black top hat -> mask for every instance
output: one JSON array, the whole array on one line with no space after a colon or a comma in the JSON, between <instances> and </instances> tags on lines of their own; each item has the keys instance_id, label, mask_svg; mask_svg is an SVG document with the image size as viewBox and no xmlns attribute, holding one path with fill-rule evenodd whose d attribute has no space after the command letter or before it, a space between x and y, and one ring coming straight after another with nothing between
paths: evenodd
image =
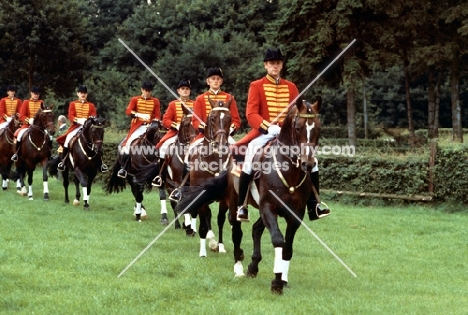
<instances>
[{"instance_id":1,"label":"black top hat","mask_svg":"<svg viewBox=\"0 0 468 315\"><path fill-rule=\"evenodd\" d=\"M221 69L222 68L209 68L207 74L206 78L208 78L212 76L216 75L222 78L223 78L223 73Z\"/></svg>"},{"instance_id":2,"label":"black top hat","mask_svg":"<svg viewBox=\"0 0 468 315\"><path fill-rule=\"evenodd\" d=\"M180 80L177 86L177 90L178 89L181 87L188 87L189 89L191 88L191 84L189 80Z\"/></svg>"},{"instance_id":3,"label":"black top hat","mask_svg":"<svg viewBox=\"0 0 468 315\"><path fill-rule=\"evenodd\" d=\"M148 91L152 91L154 86L154 84L153 83L149 81L145 81L144 83L143 81L141 88Z\"/></svg>"},{"instance_id":4,"label":"black top hat","mask_svg":"<svg viewBox=\"0 0 468 315\"><path fill-rule=\"evenodd\" d=\"M42 93L41 92L41 89L37 86L32 86L31 91L32 92L38 94Z\"/></svg>"},{"instance_id":5,"label":"black top hat","mask_svg":"<svg viewBox=\"0 0 468 315\"><path fill-rule=\"evenodd\" d=\"M17 89L15 85L9 85L7 89L7 91L15 91L16 93Z\"/></svg>"},{"instance_id":6,"label":"black top hat","mask_svg":"<svg viewBox=\"0 0 468 315\"><path fill-rule=\"evenodd\" d=\"M279 60L283 61L284 60L284 56L282 54L280 49L278 48L268 48L265 53L264 58L264 62L269 61L275 60Z\"/></svg>"},{"instance_id":7,"label":"black top hat","mask_svg":"<svg viewBox=\"0 0 468 315\"><path fill-rule=\"evenodd\" d=\"M87 90L87 86L85 85L81 85L78 87L78 91L76 92L88 93Z\"/></svg>"}]
</instances>

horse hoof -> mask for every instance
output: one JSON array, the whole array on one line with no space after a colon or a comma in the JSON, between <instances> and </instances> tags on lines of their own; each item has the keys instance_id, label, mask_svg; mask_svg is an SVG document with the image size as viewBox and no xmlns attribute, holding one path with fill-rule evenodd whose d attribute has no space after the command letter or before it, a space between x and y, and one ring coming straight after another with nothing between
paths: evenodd
<instances>
[{"instance_id":1,"label":"horse hoof","mask_svg":"<svg viewBox=\"0 0 468 315\"><path fill-rule=\"evenodd\" d=\"M218 252L221 253L226 253L226 251L223 243L219 243L218 246Z\"/></svg>"},{"instance_id":2,"label":"horse hoof","mask_svg":"<svg viewBox=\"0 0 468 315\"><path fill-rule=\"evenodd\" d=\"M275 279L276 280L272 280L271 285L271 289L272 293L280 295L284 294L283 293L283 281L278 281Z\"/></svg>"},{"instance_id":3,"label":"horse hoof","mask_svg":"<svg viewBox=\"0 0 468 315\"><path fill-rule=\"evenodd\" d=\"M160 222L162 225L167 226L168 224L168 220L166 219L161 219Z\"/></svg>"},{"instance_id":4,"label":"horse hoof","mask_svg":"<svg viewBox=\"0 0 468 315\"><path fill-rule=\"evenodd\" d=\"M47 193L45 193L43 198L45 202L46 201L49 201L49 194Z\"/></svg>"},{"instance_id":5,"label":"horse hoof","mask_svg":"<svg viewBox=\"0 0 468 315\"><path fill-rule=\"evenodd\" d=\"M181 229L181 226L179 222L177 220L175 224L175 229Z\"/></svg>"},{"instance_id":6,"label":"horse hoof","mask_svg":"<svg viewBox=\"0 0 468 315\"><path fill-rule=\"evenodd\" d=\"M65 202L63 203L69 204L69 200L67 199L63 201Z\"/></svg>"},{"instance_id":7,"label":"horse hoof","mask_svg":"<svg viewBox=\"0 0 468 315\"><path fill-rule=\"evenodd\" d=\"M75 199L74 198L73 204L74 206L78 206L80 204L79 200Z\"/></svg>"},{"instance_id":8,"label":"horse hoof","mask_svg":"<svg viewBox=\"0 0 468 315\"><path fill-rule=\"evenodd\" d=\"M8 187L2 187L3 190L7 190Z\"/></svg>"},{"instance_id":9,"label":"horse hoof","mask_svg":"<svg viewBox=\"0 0 468 315\"><path fill-rule=\"evenodd\" d=\"M82 207L84 207L84 210L89 210L90 207L89 204L86 204Z\"/></svg>"},{"instance_id":10,"label":"horse hoof","mask_svg":"<svg viewBox=\"0 0 468 315\"><path fill-rule=\"evenodd\" d=\"M28 199L32 201L33 200L33 196L28 196Z\"/></svg>"}]
</instances>

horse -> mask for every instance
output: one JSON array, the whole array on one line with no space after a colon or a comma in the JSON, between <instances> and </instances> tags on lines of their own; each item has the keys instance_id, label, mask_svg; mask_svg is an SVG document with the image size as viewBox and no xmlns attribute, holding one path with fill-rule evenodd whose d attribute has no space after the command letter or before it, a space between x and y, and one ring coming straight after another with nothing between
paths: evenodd
<instances>
[{"instance_id":1,"label":"horse","mask_svg":"<svg viewBox=\"0 0 468 315\"><path fill-rule=\"evenodd\" d=\"M230 134L231 116L229 107L233 99L230 99L225 102L219 100L215 101L208 97L212 109L207 118L203 141L190 152L189 161L190 186L200 186L208 179L218 176L227 166L230 157L228 139ZM226 253L223 241L223 227L226 220L226 214L228 210L228 204L221 200L219 204L217 220L219 231L218 243L214 240L215 236L211 227L211 210L208 204L202 205L198 210L191 213L192 217L199 215L199 228L200 246L199 257L206 257L206 241L208 238L210 251Z\"/></svg>"},{"instance_id":2,"label":"horse","mask_svg":"<svg viewBox=\"0 0 468 315\"><path fill-rule=\"evenodd\" d=\"M47 201L49 200L48 178L47 170L48 166L48 162L51 156L52 146L50 138L55 132L54 116L52 112L52 106L42 109L42 108L37 111L34 117L34 122L24 133L21 140L21 153L16 164L16 170L19 176L21 188L21 195L28 195L29 200L33 200L33 192L32 188L33 176L33 172L39 162L42 166L43 174L43 199ZM24 182L25 175L27 174L28 178L29 191L27 191Z\"/></svg>"},{"instance_id":3,"label":"horse","mask_svg":"<svg viewBox=\"0 0 468 315\"><path fill-rule=\"evenodd\" d=\"M105 190L108 194L117 193L126 188L126 181L130 185L132 193L135 199L134 213L136 221L141 222L141 219L147 218L146 210L142 203L143 201L143 192L148 186L140 180L140 177L134 175L139 174L141 168L147 166L157 166L159 163L159 155L155 146L159 141L161 137L160 129L162 125L160 120L152 120L147 126L146 132L141 136L133 141L130 146L129 158L124 166L127 172L126 179L119 177L117 174L123 163L123 149L122 142L119 146L118 155L115 163L112 169L110 178L107 181Z\"/></svg>"},{"instance_id":4,"label":"horse","mask_svg":"<svg viewBox=\"0 0 468 315\"><path fill-rule=\"evenodd\" d=\"M191 111L184 106L182 106L183 113L178 132L176 137L176 141L168 146L166 156L160 160L160 168L158 176L153 181L153 186L159 187L159 192L161 207L161 209L165 209L167 196L166 193L171 194L173 190L181 185L183 181L183 177L184 159L190 143L195 137L197 133L196 129L192 126L192 116ZM167 213L162 210L161 224L167 225L168 223ZM181 226L177 219L175 222L175 228L180 230ZM172 209L174 209L176 205L176 201L170 200Z\"/></svg>"},{"instance_id":5,"label":"horse","mask_svg":"<svg viewBox=\"0 0 468 315\"><path fill-rule=\"evenodd\" d=\"M313 105L299 100L289 110L277 138L269 142L254 158L253 168L255 172L253 181L250 185L249 203L260 210L260 218L252 225L253 249L252 259L247 270L247 276L254 277L259 273L259 264L262 259L261 248L261 237L266 227L270 233L271 239L275 251L274 270L275 276L271 283L271 291L282 295L284 286L287 285L290 262L293 255L293 243L296 232L300 226L305 213L305 209L308 198L313 191L310 175L312 168L316 165L315 148L318 144L321 126L319 115L322 101L320 97ZM203 205L220 199L229 205L229 221L232 227L232 238L234 246L234 270L236 278L245 276L242 262L244 258L244 252L241 246L243 234L240 222L236 220L238 179L238 166L231 155L229 169L198 187L189 187L182 190L182 199L177 205L175 212L191 211ZM278 224L278 217L282 217L286 222L286 231L284 236Z\"/></svg>"},{"instance_id":6,"label":"horse","mask_svg":"<svg viewBox=\"0 0 468 315\"><path fill-rule=\"evenodd\" d=\"M76 190L73 205L77 206L80 202L81 195L79 186L82 186L84 209L89 211L89 199L91 192L91 187L93 182L102 163L102 151L103 147L104 131L106 120L105 118L89 117L84 123L81 131L70 141L68 157L65 162L66 166L63 172L63 184L65 196L64 202L69 204L69 196L68 192L69 182L69 170L72 170L74 175L74 182ZM60 161L60 157L56 157L49 165L53 165L51 174L57 174L57 166Z\"/></svg>"},{"instance_id":7,"label":"horse","mask_svg":"<svg viewBox=\"0 0 468 315\"><path fill-rule=\"evenodd\" d=\"M14 139L14 132L19 128L21 123L18 114L12 114L11 119L6 126L6 127L0 130L0 172L3 180L2 185L2 189L5 190L8 188L8 180L12 177L10 173L13 162L10 158L15 152ZM17 180L17 190L21 190L20 182L21 181Z\"/></svg>"}]
</instances>

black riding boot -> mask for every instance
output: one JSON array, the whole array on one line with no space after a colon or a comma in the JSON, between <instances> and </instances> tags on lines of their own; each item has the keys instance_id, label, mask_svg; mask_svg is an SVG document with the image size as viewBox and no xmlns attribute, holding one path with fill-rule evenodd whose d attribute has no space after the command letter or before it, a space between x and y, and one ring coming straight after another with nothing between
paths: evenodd
<instances>
[{"instance_id":1,"label":"black riding boot","mask_svg":"<svg viewBox=\"0 0 468 315\"><path fill-rule=\"evenodd\" d=\"M250 221L249 220L249 216L247 207L245 206L244 205L245 200L248 192L249 184L253 176L252 174L248 174L242 171L240 175L239 182L238 206L237 211L237 221L246 222Z\"/></svg>"},{"instance_id":2,"label":"black riding boot","mask_svg":"<svg viewBox=\"0 0 468 315\"><path fill-rule=\"evenodd\" d=\"M169 198L171 201L178 202L181 200L182 196L180 188L182 186L178 186L180 187L175 188L170 195ZM187 164L184 163L184 165L182 173L182 182L189 172Z\"/></svg>"},{"instance_id":3,"label":"black riding boot","mask_svg":"<svg viewBox=\"0 0 468 315\"><path fill-rule=\"evenodd\" d=\"M64 171L66 167L65 164L65 159L66 159L68 155L69 149L68 147L63 147L63 149L61 161L58 165L57 168L59 171Z\"/></svg>"},{"instance_id":4,"label":"black riding boot","mask_svg":"<svg viewBox=\"0 0 468 315\"><path fill-rule=\"evenodd\" d=\"M321 208L313 191L312 191L307 202L308 215L310 220L316 220L324 217L329 215L331 211L327 208L321 209ZM314 186L317 193L318 195L319 193L319 175L318 170L317 172L313 172L310 174L312 183Z\"/></svg>"},{"instance_id":5,"label":"black riding boot","mask_svg":"<svg viewBox=\"0 0 468 315\"><path fill-rule=\"evenodd\" d=\"M11 160L15 162L18 161L18 158L20 154L21 149L21 145L20 141L17 141L15 146L16 150L16 151L11 158Z\"/></svg>"},{"instance_id":6,"label":"black riding boot","mask_svg":"<svg viewBox=\"0 0 468 315\"><path fill-rule=\"evenodd\" d=\"M127 177L127 173L126 168L129 158L130 155L128 154L123 154L122 158L121 169L118 171L117 176L121 178L125 178Z\"/></svg>"}]
</instances>

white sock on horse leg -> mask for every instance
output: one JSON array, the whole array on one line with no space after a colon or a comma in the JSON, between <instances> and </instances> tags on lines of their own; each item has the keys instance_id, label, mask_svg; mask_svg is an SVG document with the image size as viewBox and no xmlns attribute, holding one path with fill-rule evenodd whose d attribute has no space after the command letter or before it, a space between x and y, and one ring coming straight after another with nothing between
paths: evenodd
<instances>
[{"instance_id":1,"label":"white sock on horse leg","mask_svg":"<svg viewBox=\"0 0 468 315\"><path fill-rule=\"evenodd\" d=\"M28 195L31 195L29 196L33 195L33 192L31 184L28 188Z\"/></svg>"},{"instance_id":2,"label":"white sock on horse leg","mask_svg":"<svg viewBox=\"0 0 468 315\"><path fill-rule=\"evenodd\" d=\"M161 203L161 214L167 214L167 207L166 200L162 200L160 201Z\"/></svg>"},{"instance_id":3,"label":"white sock on horse leg","mask_svg":"<svg viewBox=\"0 0 468 315\"><path fill-rule=\"evenodd\" d=\"M185 226L190 226L191 224L191 218L190 214L184 214L184 222Z\"/></svg>"},{"instance_id":4,"label":"white sock on horse leg","mask_svg":"<svg viewBox=\"0 0 468 315\"><path fill-rule=\"evenodd\" d=\"M135 214L140 214L142 213L141 208L142 203L136 203Z\"/></svg>"},{"instance_id":5,"label":"white sock on horse leg","mask_svg":"<svg viewBox=\"0 0 468 315\"><path fill-rule=\"evenodd\" d=\"M286 282L288 282L288 276L290 261L282 260L282 264L283 268L282 275L281 279Z\"/></svg>"},{"instance_id":6,"label":"white sock on horse leg","mask_svg":"<svg viewBox=\"0 0 468 315\"><path fill-rule=\"evenodd\" d=\"M82 187L83 201L88 201L89 199L89 197L87 191L87 187Z\"/></svg>"},{"instance_id":7,"label":"white sock on horse leg","mask_svg":"<svg viewBox=\"0 0 468 315\"><path fill-rule=\"evenodd\" d=\"M278 273L282 273L283 269L283 267L282 260L283 262L282 256L282 252L283 248L281 247L278 247L274 248L275 252L274 265L273 271L275 274Z\"/></svg>"},{"instance_id":8,"label":"white sock on horse leg","mask_svg":"<svg viewBox=\"0 0 468 315\"><path fill-rule=\"evenodd\" d=\"M16 181L16 186L17 188L21 188L21 183L19 179Z\"/></svg>"},{"instance_id":9,"label":"white sock on horse leg","mask_svg":"<svg viewBox=\"0 0 468 315\"><path fill-rule=\"evenodd\" d=\"M3 180L2 187L6 188L8 185L6 180Z\"/></svg>"},{"instance_id":10,"label":"white sock on horse leg","mask_svg":"<svg viewBox=\"0 0 468 315\"><path fill-rule=\"evenodd\" d=\"M205 257L207 256L206 247L206 239L200 239L200 252L199 256L201 257Z\"/></svg>"},{"instance_id":11,"label":"white sock on horse leg","mask_svg":"<svg viewBox=\"0 0 468 315\"><path fill-rule=\"evenodd\" d=\"M196 218L192 218L191 221L191 227L194 232L198 231L197 230L196 226L197 220Z\"/></svg>"},{"instance_id":12,"label":"white sock on horse leg","mask_svg":"<svg viewBox=\"0 0 468 315\"><path fill-rule=\"evenodd\" d=\"M43 193L49 193L48 184L48 182L44 181L43 184Z\"/></svg>"}]
</instances>

